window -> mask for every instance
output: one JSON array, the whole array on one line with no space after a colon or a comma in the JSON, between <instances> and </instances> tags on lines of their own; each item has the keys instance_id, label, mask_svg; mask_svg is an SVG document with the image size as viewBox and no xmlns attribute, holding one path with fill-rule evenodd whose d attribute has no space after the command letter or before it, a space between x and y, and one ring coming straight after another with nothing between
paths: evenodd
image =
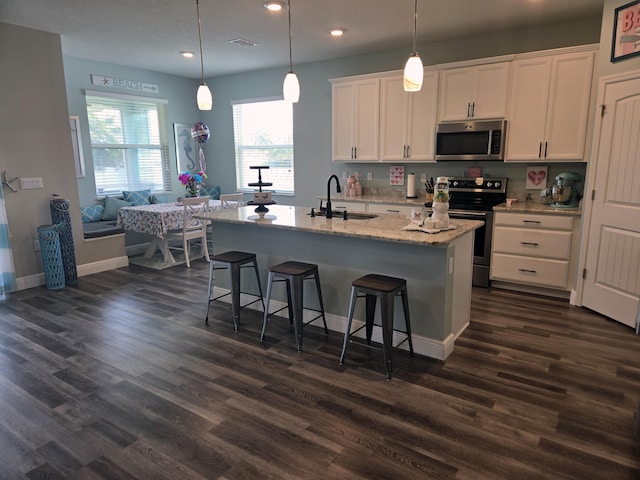
<instances>
[{"instance_id":1,"label":"window","mask_svg":"<svg viewBox=\"0 0 640 480\"><path fill-rule=\"evenodd\" d=\"M237 190L242 191L253 191L247 184L258 182L258 175L256 170L251 170L249 166L269 166L268 170L262 170L262 180L273 184L268 190L276 191L281 194L294 194L293 116L292 104L283 100L260 100L246 103L237 103L233 105L233 115Z\"/></svg>"},{"instance_id":2,"label":"window","mask_svg":"<svg viewBox=\"0 0 640 480\"><path fill-rule=\"evenodd\" d=\"M171 191L171 184L166 129L165 106L166 101L141 97L87 91L86 100L97 196L120 194L124 190L134 190Z\"/></svg>"}]
</instances>

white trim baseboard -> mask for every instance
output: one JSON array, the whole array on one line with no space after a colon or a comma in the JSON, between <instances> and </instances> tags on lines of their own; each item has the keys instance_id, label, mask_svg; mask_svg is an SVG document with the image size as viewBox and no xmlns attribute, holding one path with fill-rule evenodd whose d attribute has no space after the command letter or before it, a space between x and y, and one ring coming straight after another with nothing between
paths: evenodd
<instances>
[{"instance_id":1,"label":"white trim baseboard","mask_svg":"<svg viewBox=\"0 0 640 480\"><path fill-rule=\"evenodd\" d=\"M455 336L451 334L443 341L414 334L413 332L412 339L415 353L435 359L444 361L453 351L454 347ZM343 336L347 325L347 317L328 313L325 314L328 329ZM374 326L372 340L378 343L382 343L382 334L380 326ZM275 311L286 306L285 302L270 300L270 311ZM407 337L401 332L394 332L393 344L396 345ZM225 294L230 290L214 287L213 298ZM318 314L316 312L304 310L305 320L306 322ZM247 308L261 312L262 308L258 302L247 306ZM364 323L358 320L352 321L352 332ZM256 299L252 297L241 295L241 304ZM408 342L403 342L398 348L408 351ZM365 334L364 329L354 335L359 338L364 338ZM230 295L219 300L230 304ZM284 311L280 315L287 315Z\"/></svg>"},{"instance_id":2,"label":"white trim baseboard","mask_svg":"<svg viewBox=\"0 0 640 480\"><path fill-rule=\"evenodd\" d=\"M87 264L77 265L77 271L79 277L114 269L129 266L128 256L122 256ZM16 278L16 290L23 290L38 287L46 284L44 273L37 273L39 274Z\"/></svg>"}]
</instances>

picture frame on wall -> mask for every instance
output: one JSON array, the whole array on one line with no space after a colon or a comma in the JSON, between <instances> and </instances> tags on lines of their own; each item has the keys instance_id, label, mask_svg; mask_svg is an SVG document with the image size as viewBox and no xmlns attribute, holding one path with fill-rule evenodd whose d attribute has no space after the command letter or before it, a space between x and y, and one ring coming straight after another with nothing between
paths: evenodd
<instances>
[{"instance_id":1,"label":"picture frame on wall","mask_svg":"<svg viewBox=\"0 0 640 480\"><path fill-rule=\"evenodd\" d=\"M178 174L188 171L195 172L197 164L196 157L196 150L194 147L194 141L191 134L191 124L173 123L174 131L175 151L177 166L177 170Z\"/></svg>"},{"instance_id":2,"label":"picture frame on wall","mask_svg":"<svg viewBox=\"0 0 640 480\"><path fill-rule=\"evenodd\" d=\"M640 0L635 0L619 7L614 10L614 23L612 44L611 57L611 62L615 62L640 55Z\"/></svg>"},{"instance_id":3,"label":"picture frame on wall","mask_svg":"<svg viewBox=\"0 0 640 480\"><path fill-rule=\"evenodd\" d=\"M547 182L548 166L527 166L526 171L526 190L539 190L543 189L547 187Z\"/></svg>"},{"instance_id":4,"label":"picture frame on wall","mask_svg":"<svg viewBox=\"0 0 640 480\"><path fill-rule=\"evenodd\" d=\"M85 178L86 174L83 154L79 120L79 116L73 115L69 117L74 161L77 178Z\"/></svg>"}]
</instances>

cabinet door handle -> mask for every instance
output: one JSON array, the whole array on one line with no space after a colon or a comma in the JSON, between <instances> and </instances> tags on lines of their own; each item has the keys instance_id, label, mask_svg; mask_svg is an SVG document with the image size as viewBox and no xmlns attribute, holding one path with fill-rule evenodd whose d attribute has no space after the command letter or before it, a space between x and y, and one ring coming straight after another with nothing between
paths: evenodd
<instances>
[{"instance_id":1,"label":"cabinet door handle","mask_svg":"<svg viewBox=\"0 0 640 480\"><path fill-rule=\"evenodd\" d=\"M470 118L471 115L470 114L471 103L469 102L468 101L467 110L467 118Z\"/></svg>"},{"instance_id":2,"label":"cabinet door handle","mask_svg":"<svg viewBox=\"0 0 640 480\"><path fill-rule=\"evenodd\" d=\"M539 244L534 242L519 242L523 245L534 246L539 246Z\"/></svg>"},{"instance_id":3,"label":"cabinet door handle","mask_svg":"<svg viewBox=\"0 0 640 480\"><path fill-rule=\"evenodd\" d=\"M389 213L398 213L399 215L400 211L399 210L387 209L386 211Z\"/></svg>"},{"instance_id":4,"label":"cabinet door handle","mask_svg":"<svg viewBox=\"0 0 640 480\"><path fill-rule=\"evenodd\" d=\"M475 102L472 102L471 116L472 118L475 117Z\"/></svg>"},{"instance_id":5,"label":"cabinet door handle","mask_svg":"<svg viewBox=\"0 0 640 480\"><path fill-rule=\"evenodd\" d=\"M520 272L527 273L538 273L534 270L528 269L524 269L520 268L518 269Z\"/></svg>"},{"instance_id":6,"label":"cabinet door handle","mask_svg":"<svg viewBox=\"0 0 640 480\"><path fill-rule=\"evenodd\" d=\"M406 150L406 153L405 158L407 158L407 160L410 156L410 146L408 145L405 146Z\"/></svg>"},{"instance_id":7,"label":"cabinet door handle","mask_svg":"<svg viewBox=\"0 0 640 480\"><path fill-rule=\"evenodd\" d=\"M545 159L547 156L548 141L547 143L545 140L544 156Z\"/></svg>"},{"instance_id":8,"label":"cabinet door handle","mask_svg":"<svg viewBox=\"0 0 640 480\"><path fill-rule=\"evenodd\" d=\"M357 147L354 146L353 149L353 159L357 159Z\"/></svg>"},{"instance_id":9,"label":"cabinet door handle","mask_svg":"<svg viewBox=\"0 0 640 480\"><path fill-rule=\"evenodd\" d=\"M540 224L541 222L542 221L533 220L522 220L523 223L525 223Z\"/></svg>"},{"instance_id":10,"label":"cabinet door handle","mask_svg":"<svg viewBox=\"0 0 640 480\"><path fill-rule=\"evenodd\" d=\"M539 142L539 153L538 157L541 158L542 156L542 142Z\"/></svg>"}]
</instances>

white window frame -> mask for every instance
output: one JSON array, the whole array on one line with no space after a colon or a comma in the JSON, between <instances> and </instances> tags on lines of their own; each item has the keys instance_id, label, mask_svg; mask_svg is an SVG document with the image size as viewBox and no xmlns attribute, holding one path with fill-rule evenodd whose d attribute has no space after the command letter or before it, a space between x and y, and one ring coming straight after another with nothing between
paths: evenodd
<instances>
[{"instance_id":1,"label":"white window frame","mask_svg":"<svg viewBox=\"0 0 640 480\"><path fill-rule=\"evenodd\" d=\"M149 189L155 193L170 192L172 188L169 154L166 114L165 105L169 102L165 99L120 94L108 92L85 90L85 96L88 104L91 96L99 100L121 103L124 108L129 103L133 111L138 104L155 104L157 117L152 123L158 122L155 126L150 126L148 131L151 142L143 144L129 143L124 139L117 143L96 142L91 133L91 118L89 122L89 126L92 158L94 167L94 178L97 196L102 197L106 195L120 195L123 190L142 190ZM98 187L104 182L98 180L97 152L102 149L121 149L126 163L125 168L125 174L126 178L123 183L112 182L111 186L107 188ZM156 163L152 164L153 169L146 175L141 175L138 162L138 152L152 152L158 150L159 158ZM89 117L89 108L87 104L87 113ZM132 158L137 159L129 163ZM113 109L119 109L115 105ZM148 169L148 165L144 166Z\"/></svg>"},{"instance_id":2,"label":"white window frame","mask_svg":"<svg viewBox=\"0 0 640 480\"><path fill-rule=\"evenodd\" d=\"M234 149L236 172L236 190L244 192L254 192L256 187L249 187L248 183L255 183L259 180L257 170L250 170L249 166L267 166L271 168L261 170L262 180L266 183L274 184L263 189L282 195L295 195L295 181L294 170L295 164L293 130L293 108L290 102L285 102L282 97L261 97L263 98L246 99L231 102L233 114L234 142ZM287 134L288 138L278 143L260 144L240 141L241 131L237 123L243 120L237 116L241 113L238 108L245 105L265 103L268 102L278 102L280 106L291 108L290 130ZM290 160L279 161L267 157L267 151L277 152L281 155L290 156ZM282 126L282 122L276 121L271 117L265 117L266 127L277 124ZM256 154L255 159L242 154L247 151L252 151ZM289 124L284 124L286 128Z\"/></svg>"}]
</instances>

